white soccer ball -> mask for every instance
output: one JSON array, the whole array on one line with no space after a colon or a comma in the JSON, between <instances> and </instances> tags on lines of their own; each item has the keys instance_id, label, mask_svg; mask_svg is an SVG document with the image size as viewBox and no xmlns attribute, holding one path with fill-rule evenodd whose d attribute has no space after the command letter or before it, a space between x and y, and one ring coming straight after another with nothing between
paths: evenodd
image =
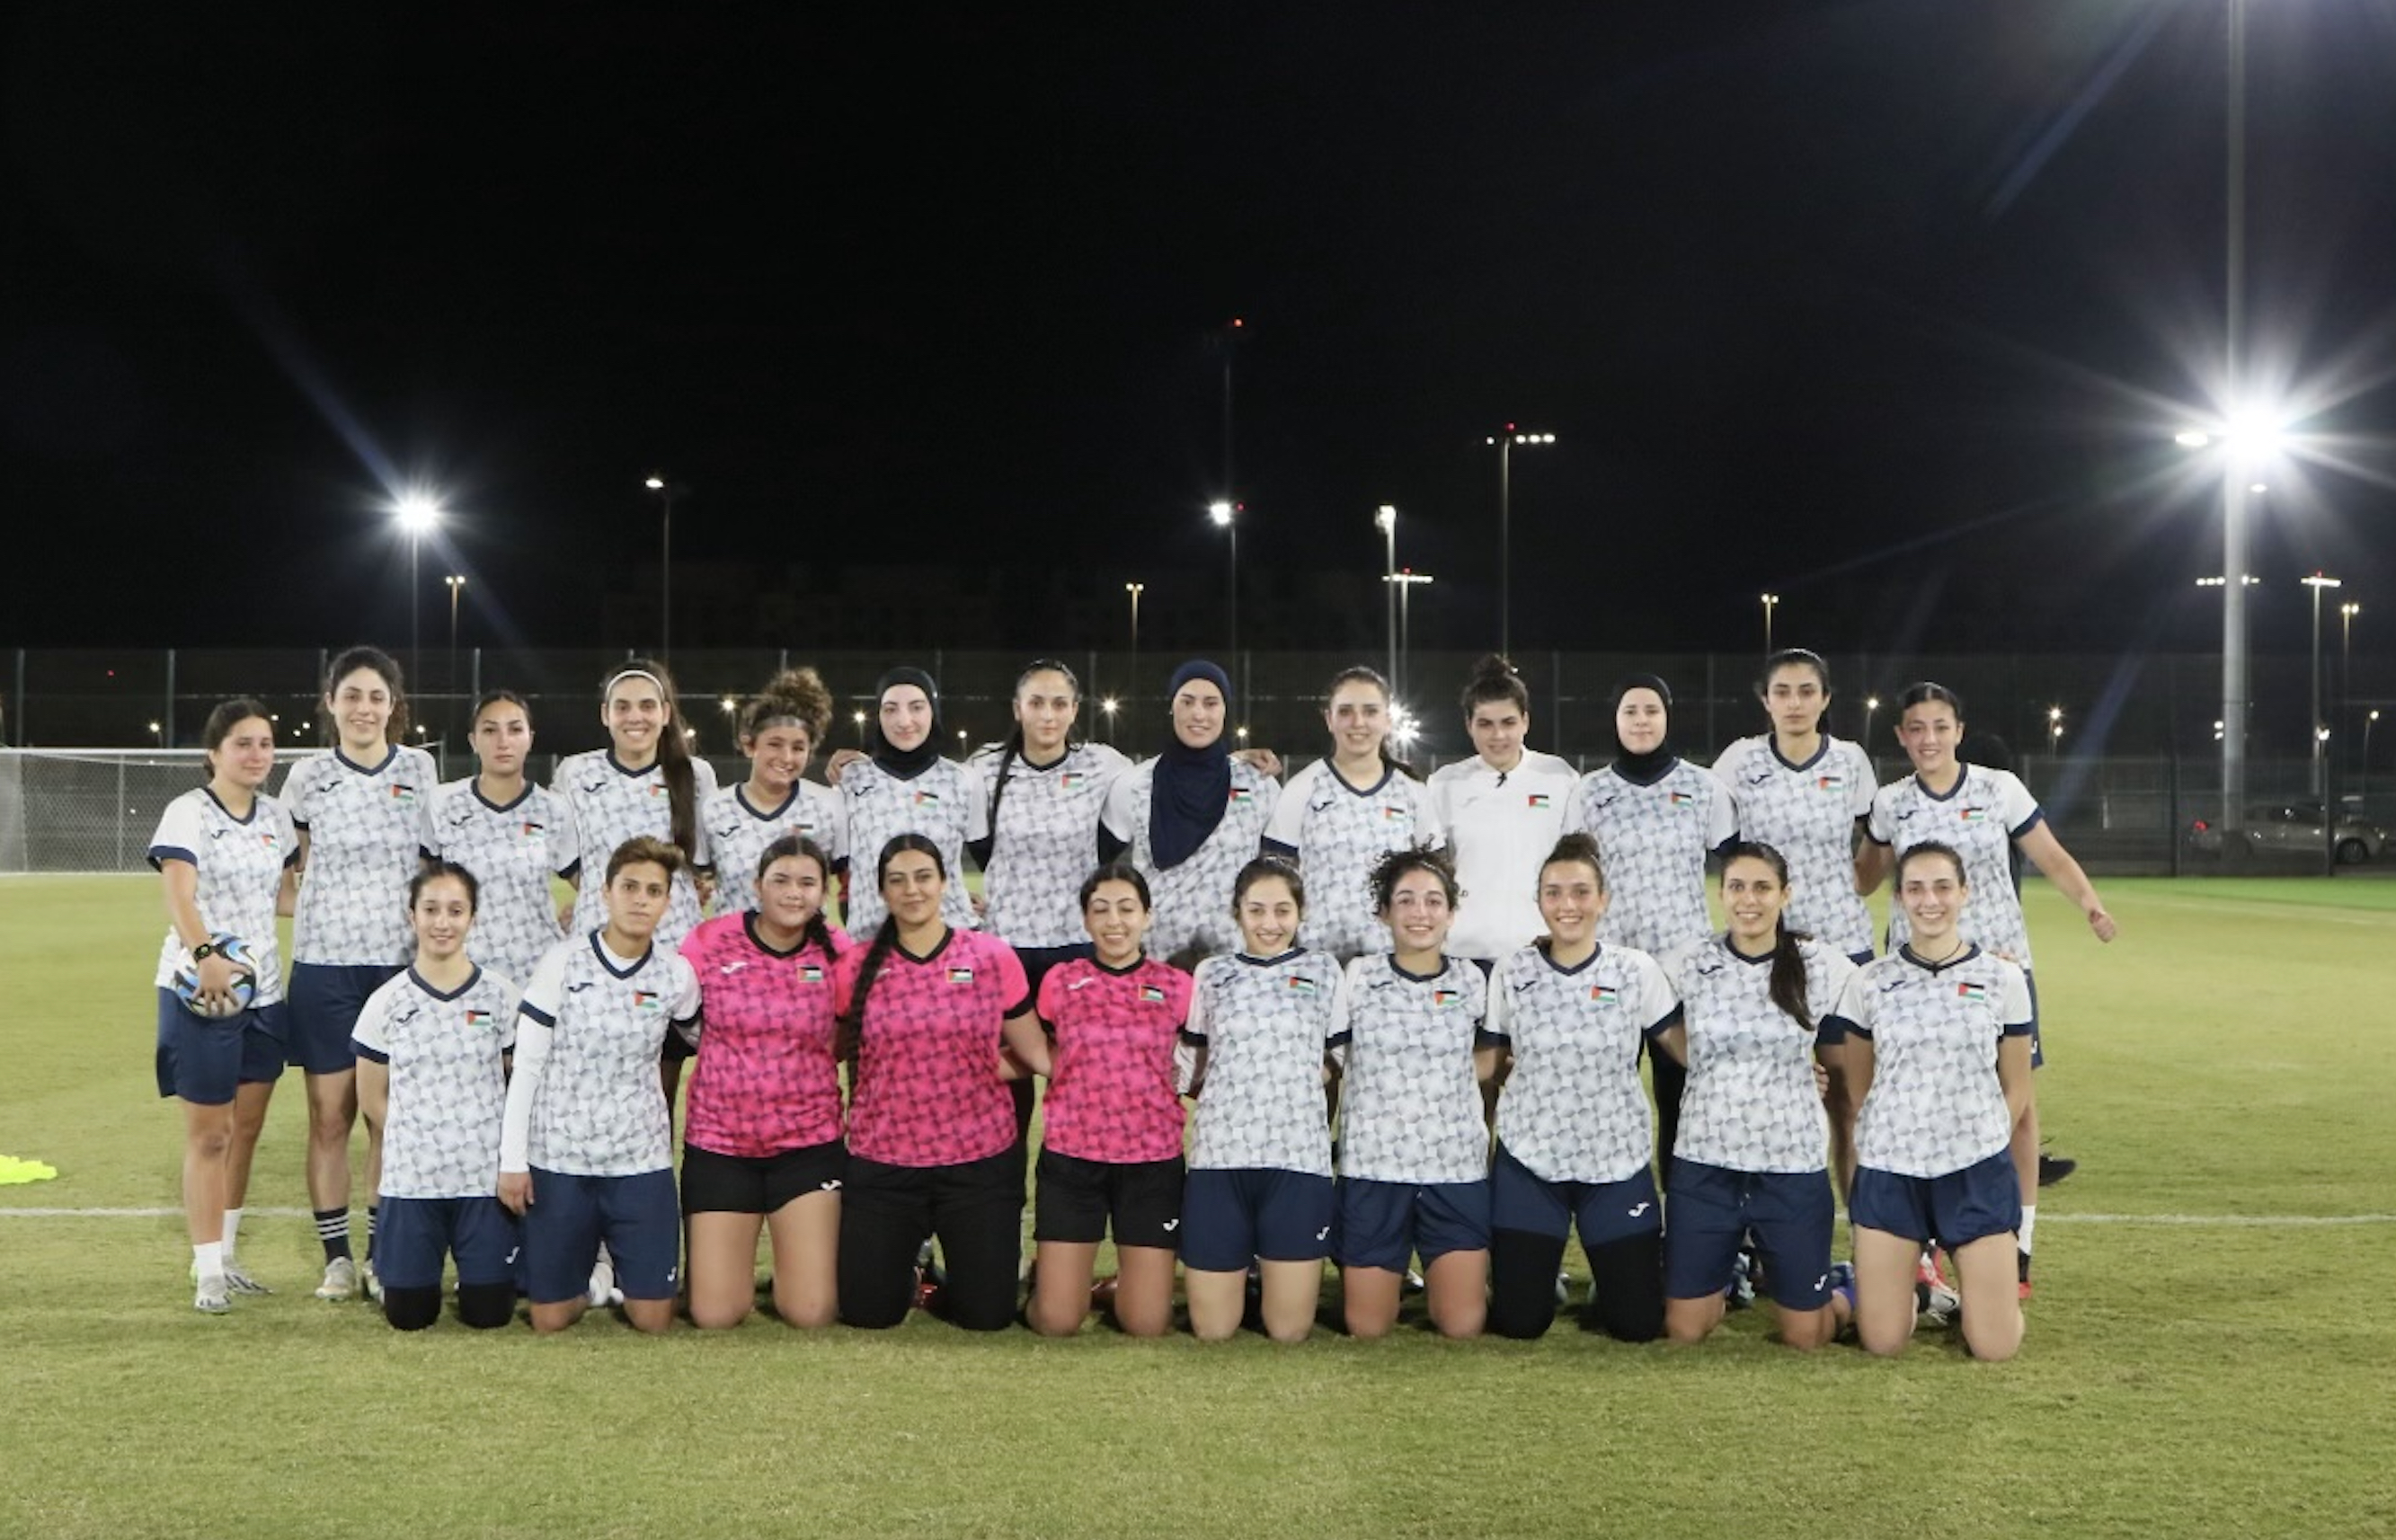
<instances>
[{"instance_id":1,"label":"white soccer ball","mask_svg":"<svg viewBox=\"0 0 2396 1540\"><path fill-rule=\"evenodd\" d=\"M254 1003L257 991L257 961L244 941L227 933L218 933L210 937L218 954L235 969L235 977L227 994L214 1001L204 1001L201 995L197 963L187 947L180 951L171 984L180 1002L193 1014L211 1019L228 1018L246 1010Z\"/></svg>"}]
</instances>

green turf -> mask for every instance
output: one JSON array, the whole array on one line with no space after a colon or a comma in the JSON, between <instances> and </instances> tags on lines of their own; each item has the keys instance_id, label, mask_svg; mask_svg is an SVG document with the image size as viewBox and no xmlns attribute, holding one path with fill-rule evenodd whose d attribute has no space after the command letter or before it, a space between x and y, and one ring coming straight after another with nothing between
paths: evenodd
<instances>
[{"instance_id":1,"label":"green turf","mask_svg":"<svg viewBox=\"0 0 2396 1540\"><path fill-rule=\"evenodd\" d=\"M1446 1343L1417 1331L1382 1343L1133 1343L1095 1329L1074 1341L972 1337L922 1318L893 1334L797 1334L768 1324L647 1341L596 1318L558 1340L441 1328L402 1339L366 1309L310 1300L315 1246L304 1218L252 1219L245 1256L281 1294L209 1321L190 1312L178 1219L0 1217L0 1378L11 1430L0 1460L0 1536L384 1533L422 1536L1268 1534L1338 1535L2360 1535L2396 1529L2395 1325L2375 1294L2396 1264L2396 1225L2178 1224L2097 1216L2347 1216L2396 1212L2396 1054L2388 1002L2394 886L2374 883L2106 883L2123 938L2104 949L2040 885L2030 896L2053 1060L2041 1083L2048 1131L2085 1169L2041 1206L2040 1286L2022 1358L2003 1367L1972 1364L1940 1334L1893 1365L1842 1348L1804 1361L1770 1344L1752 1311L1703 1348L1623 1348L1561 1327L1541 1344ZM9 982L0 1153L50 1161L59 1180L0 1189L0 1207L172 1207L179 1153L174 1116L150 1095L150 965L162 923L154 883L134 879L0 880L0 976ZM297 1081L283 1087L260 1153L253 1204L303 1207Z\"/></svg>"}]
</instances>

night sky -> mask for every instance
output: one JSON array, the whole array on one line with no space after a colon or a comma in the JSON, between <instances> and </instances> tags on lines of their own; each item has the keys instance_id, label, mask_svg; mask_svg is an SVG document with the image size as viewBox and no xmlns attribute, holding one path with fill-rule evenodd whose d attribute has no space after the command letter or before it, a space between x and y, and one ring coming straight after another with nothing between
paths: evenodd
<instances>
[{"instance_id":1,"label":"night sky","mask_svg":"<svg viewBox=\"0 0 2396 1540\"><path fill-rule=\"evenodd\" d=\"M844 568L1003 568L1028 585L1151 581L1159 616L1212 617L1224 552L1202 509L1221 492L1221 328L1242 317L1234 394L1243 565L1380 571L1375 505L1401 507L1400 562L1440 576L1415 609L1418 645L1495 643L1497 427L1513 420L1560 440L1515 460L1517 645L1750 650L1763 589L1781 593L1778 637L1824 646L2098 650L2216 645L2217 465L2169 444L2183 411L2217 406L2223 269L2224 0L1899 0L1770 6L1619 2L1557 6L1128 6L1095 21L982 7L290 7L26 5L1 23L0 467L18 568L0 645L314 644L406 634L391 498L422 485L453 511L419 591L436 614L440 571L472 572L469 636L617 645L589 593L653 584L659 509L640 480L659 467L693 489L676 510L676 564L750 561L832 586ZM2257 361L2318 409L2257 519L2258 645L2303 647L2301 572L2326 565L2370 611L2396 571L2396 4L2381 0L2253 6L2250 81L2251 317ZM2355 652L2396 650L2396 595ZM1276 618L1256 604L1243 640L1272 645ZM1028 635L1062 649L1117 638Z\"/></svg>"}]
</instances>

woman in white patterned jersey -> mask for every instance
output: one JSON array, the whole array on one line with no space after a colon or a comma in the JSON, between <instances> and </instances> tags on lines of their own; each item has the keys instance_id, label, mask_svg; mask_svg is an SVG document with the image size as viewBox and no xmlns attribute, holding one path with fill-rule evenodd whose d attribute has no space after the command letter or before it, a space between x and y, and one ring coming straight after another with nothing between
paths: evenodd
<instances>
[{"instance_id":1,"label":"woman in white patterned jersey","mask_svg":"<svg viewBox=\"0 0 2396 1540\"><path fill-rule=\"evenodd\" d=\"M979 774L973 766L940 756L945 730L938 684L925 670L902 665L885 673L875 685L876 708L866 757L847 752L834 756L833 777L844 808L846 840L856 858L873 864L891 840L901 834L922 834L938 847L946 877L941 919L952 930L969 931L978 925L965 881L964 858L970 845L987 837L987 803ZM880 927L887 911L872 872L857 870L852 861L845 887L844 919L851 935L866 936Z\"/></svg>"},{"instance_id":2,"label":"woman in white patterned jersey","mask_svg":"<svg viewBox=\"0 0 2396 1540\"><path fill-rule=\"evenodd\" d=\"M1387 945L1390 935L1376 915L1373 876L1378 862L1390 852L1439 846L1443 841L1427 789L1412 769L1389 750L1391 691L1388 682L1371 669L1358 665L1335 675L1324 702L1324 719L1333 739L1333 753L1293 776L1279 800L1263 839L1264 851L1289 858L1308 874L1314 900L1306 936L1309 944L1349 961Z\"/></svg>"},{"instance_id":3,"label":"woman in white patterned jersey","mask_svg":"<svg viewBox=\"0 0 2396 1540\"><path fill-rule=\"evenodd\" d=\"M656 945L671 954L700 922L704 904L699 874L712 860L699 810L717 789L712 766L690 753L672 677L660 663L632 657L602 685L602 716L611 746L569 756L558 764L552 789L570 808L583 860L604 863L626 842L635 838L661 839L683 852L684 860L673 872L671 902L657 924ZM566 926L570 936L585 936L607 922L605 889L579 870L567 874L579 890ZM666 1034L659 1077L671 1110L691 1046L677 1034Z\"/></svg>"},{"instance_id":4,"label":"woman in white patterned jersey","mask_svg":"<svg viewBox=\"0 0 2396 1540\"><path fill-rule=\"evenodd\" d=\"M1609 896L1595 845L1585 833L1559 839L1535 876L1545 936L1500 960L1490 976L1490 1006L1481 1042L1485 1071L1500 1080L1492 1169L1492 1331L1510 1338L1537 1338L1551 1327L1559 1305L1558 1273L1568 1235L1576 1227L1592 1274L1582 1326L1628 1341L1652 1341L1662 1329L1661 1206L1653 1175L1654 1119L1639 1069L1643 1050L1671 1024L1677 1004L1656 961L1639 949L1598 939Z\"/></svg>"},{"instance_id":5,"label":"woman in white patterned jersey","mask_svg":"<svg viewBox=\"0 0 2396 1540\"><path fill-rule=\"evenodd\" d=\"M1600 936L1656 955L1712 934L1705 889L1706 861L1737 837L1734 801L1711 775L1681 760L1671 744L1669 721L1672 695L1663 680L1642 673L1626 678L1615 690L1614 724L1621 752L1611 764L1583 778L1574 790L1564 827L1591 834L1599 847L1611 896ZM1668 1057L1657 1057L1653 1074L1661 1152L1669 1154L1674 1142L1684 1078L1681 1066Z\"/></svg>"},{"instance_id":6,"label":"woman in white patterned jersey","mask_svg":"<svg viewBox=\"0 0 2396 1540\"><path fill-rule=\"evenodd\" d=\"M1486 980L1476 965L1444 954L1458 896L1454 872L1437 852L1419 847L1388 853L1369 871L1369 893L1391 949L1357 957L1347 967L1348 1042L1342 1083L1335 1258L1340 1267L1345 1323L1355 1337L1382 1337L1396 1324L1404 1276L1413 1256L1422 1259L1430 1320L1446 1337L1475 1337L1486 1322L1490 1224L1489 1146L1479 1082L1496 1068L1479 1040L1487 1006Z\"/></svg>"},{"instance_id":7,"label":"woman in white patterned jersey","mask_svg":"<svg viewBox=\"0 0 2396 1540\"><path fill-rule=\"evenodd\" d=\"M1825 661L1806 649L1784 649L1766 659L1756 691L1772 723L1771 732L1736 739L1713 761L1712 773L1731 793L1741 840L1769 845L1788 861L1788 923L1792 929L1831 947L1859 965L1872 956L1871 921L1857 886L1862 833L1877 786L1865 747L1828 736L1820 726L1833 694ZM1852 1175L1853 1100L1846 1095L1834 1047L1830 1049L1831 1082L1830 1107L1834 1166L1843 1189Z\"/></svg>"},{"instance_id":8,"label":"woman in white patterned jersey","mask_svg":"<svg viewBox=\"0 0 2396 1540\"><path fill-rule=\"evenodd\" d=\"M1168 691L1172 735L1161 753L1118 777L1106 803L1098 855L1107 861L1127 850L1155 896L1155 918L1147 941L1151 952L1189 969L1202 958L1231 950L1239 940L1232 894L1273 815L1281 788L1267 770L1230 751L1230 681L1223 670L1210 661L1191 660L1176 669Z\"/></svg>"},{"instance_id":9,"label":"woman in white patterned jersey","mask_svg":"<svg viewBox=\"0 0 2396 1540\"><path fill-rule=\"evenodd\" d=\"M1543 933L1537 896L1541 868L1563 830L1565 806L1578 775L1565 760L1524 746L1530 723L1529 696L1521 677L1503 657L1493 655L1482 658L1462 695L1462 710L1475 756L1441 766L1428 780L1434 820L1444 833L1467 902L1459 910L1449 946L1458 954L1491 965Z\"/></svg>"},{"instance_id":10,"label":"woman in white patterned jersey","mask_svg":"<svg viewBox=\"0 0 2396 1540\"><path fill-rule=\"evenodd\" d=\"M299 857L298 835L282 805L263 791L274 767L274 730L267 708L253 699L220 703L208 716L202 737L208 779L166 804L146 855L161 875L168 925L153 974L157 998L156 1074L159 1095L180 1100L183 1123L182 1198L193 1253L196 1309L215 1315L229 1309L231 1294L268 1293L238 1265L235 1249L253 1154L275 1082L283 1072L286 1008L275 918L289 909L286 873ZM212 1004L227 1000L238 976L233 962L214 950L219 935L243 941L256 965L255 992L248 1009L206 1018L185 1007L172 986L184 949L195 955L200 998Z\"/></svg>"},{"instance_id":11,"label":"woman in white patterned jersey","mask_svg":"<svg viewBox=\"0 0 2396 1540\"><path fill-rule=\"evenodd\" d=\"M321 705L337 745L295 765L280 794L300 832L301 877L294 929L288 1059L305 1071L309 1107L308 1188L326 1267L316 1297L335 1301L353 1298L361 1283L349 1236L351 1134L359 1119L352 1036L366 999L405 967L412 951L406 891L431 840L429 815L437 787L437 771L426 751L403 744L408 715L399 666L379 649L358 645L333 658ZM378 1122L368 1118L365 1177L369 1195L379 1190L381 1135ZM377 1206L369 1201L365 1288L370 1299L378 1294L371 1265Z\"/></svg>"},{"instance_id":12,"label":"woman in white patterned jersey","mask_svg":"<svg viewBox=\"0 0 2396 1540\"><path fill-rule=\"evenodd\" d=\"M2118 928L2084 871L2057 839L2034 797L2013 773L1963 763L1955 750L1965 730L1963 704L1954 691L1926 681L1909 687L1900 697L1897 735L1914 766L1913 773L1878 790L1867 830L1870 842L1859 862L1858 887L1868 893L1885 877L1892 860L1923 841L1938 841L1961 853L1974 894L1973 939L2020 966L2030 990L2030 1060L2033 1069L2043 1063L2043 1042L2030 938L2009 857L2016 847L2083 913L2098 942L2110 943ZM2018 1285L2028 1298L2039 1180L2040 1124L2034 1085L2013 1132L2011 1147L2023 1208L2019 1232ZM1891 944L1906 940L1911 919L1899 904L1891 913Z\"/></svg>"},{"instance_id":13,"label":"woman in white patterned jersey","mask_svg":"<svg viewBox=\"0 0 2396 1540\"><path fill-rule=\"evenodd\" d=\"M520 984L545 953L565 936L551 882L574 870L579 858L574 819L557 793L532 781L525 772L535 741L527 703L513 691L497 690L478 699L471 723L479 773L442 786L434 801L425 855L462 865L478 878L478 895L473 941L476 960Z\"/></svg>"},{"instance_id":14,"label":"woman in white patterned jersey","mask_svg":"<svg viewBox=\"0 0 2396 1540\"><path fill-rule=\"evenodd\" d=\"M502 1327L514 1317L519 1235L514 1218L496 1198L510 1054L513 1043L520 987L508 977L480 966L468 953L469 934L475 924L479 884L473 871L451 861L429 862L409 884L407 916L417 944L412 964L369 997L355 1029L360 1105L386 1132L377 1268L387 1322L403 1332L426 1329L438 1320L445 1259L456 1259L459 1320L476 1330Z\"/></svg>"},{"instance_id":15,"label":"woman in white patterned jersey","mask_svg":"<svg viewBox=\"0 0 2396 1540\"><path fill-rule=\"evenodd\" d=\"M1200 1340L1228 1340L1243 1323L1249 1267L1259 1271L1261 1325L1275 1342L1302 1342L1312 1329L1335 1214L1332 1155L1324 1087L1332 1083L1346 1040L1344 975L1331 955L1298 947L1306 893L1300 874L1278 857L1257 857L1238 871L1231 902L1243 946L1235 955L1205 958L1196 967L1181 1064L1184 1086L1197 1100L1183 1201L1182 1258L1191 1330Z\"/></svg>"},{"instance_id":16,"label":"woman in white patterned jersey","mask_svg":"<svg viewBox=\"0 0 2396 1540\"><path fill-rule=\"evenodd\" d=\"M1936 1237L1956 1263L1963 1334L1972 1355L1985 1361L2004 1361L2019 1348L2024 1323L2012 1265L2023 1205L2008 1145L2030 1097L2032 1008L2024 969L1971 939L1978 925L1965 911L1978 901L1964 855L1942 842L1923 840L1896 857L1896 903L1909 925L1909 938L1850 979L1838 1013L1846 1025L1847 1062L1862 1097L1857 1134L1858 1170L1850 1201L1857 1331L1866 1350L1885 1356L1902 1352L1915 1324L1915 1274L1922 1248Z\"/></svg>"},{"instance_id":17,"label":"woman in white patterned jersey","mask_svg":"<svg viewBox=\"0 0 2396 1540\"><path fill-rule=\"evenodd\" d=\"M738 719L739 748L752 763L746 783L721 788L702 800L699 816L714 875L713 909L718 916L739 916L757 907L759 862L764 851L788 834L808 839L825 852L836 869L846 854L841 799L832 788L804 778L813 751L823 743L832 723L833 700L819 673L809 667L781 671L740 707Z\"/></svg>"},{"instance_id":18,"label":"woman in white patterned jersey","mask_svg":"<svg viewBox=\"0 0 2396 1540\"><path fill-rule=\"evenodd\" d=\"M1665 1241L1666 1332L1677 1343L1698 1342L1722 1321L1743 1238L1753 1235L1785 1343L1804 1350L1831 1342L1844 1313L1830 1257L1836 1208L1826 1152L1830 1129L1816 1069L1824 1071L1844 1029L1837 1011L1855 966L1835 948L1791 930L1786 918L1794 897L1790 868L1780 852L1766 844L1742 841L1726 856L1719 885L1729 925L1724 935L1671 951L1659 962L1681 1004L1678 1021L1658 1037L1659 1047L1689 1069L1683 1115L1665 1185L1671 1223Z\"/></svg>"}]
</instances>

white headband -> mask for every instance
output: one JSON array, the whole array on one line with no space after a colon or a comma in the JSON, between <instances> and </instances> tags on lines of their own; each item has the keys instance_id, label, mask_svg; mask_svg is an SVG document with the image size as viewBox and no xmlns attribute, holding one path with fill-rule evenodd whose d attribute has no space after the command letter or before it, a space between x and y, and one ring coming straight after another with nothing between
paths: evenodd
<instances>
[{"instance_id":1,"label":"white headband","mask_svg":"<svg viewBox=\"0 0 2396 1540\"><path fill-rule=\"evenodd\" d=\"M655 675L644 670L627 669L611 677L603 688L603 698L611 693L615 685L629 678L640 678L647 681L656 686L661 698L670 693L663 682Z\"/></svg>"}]
</instances>

